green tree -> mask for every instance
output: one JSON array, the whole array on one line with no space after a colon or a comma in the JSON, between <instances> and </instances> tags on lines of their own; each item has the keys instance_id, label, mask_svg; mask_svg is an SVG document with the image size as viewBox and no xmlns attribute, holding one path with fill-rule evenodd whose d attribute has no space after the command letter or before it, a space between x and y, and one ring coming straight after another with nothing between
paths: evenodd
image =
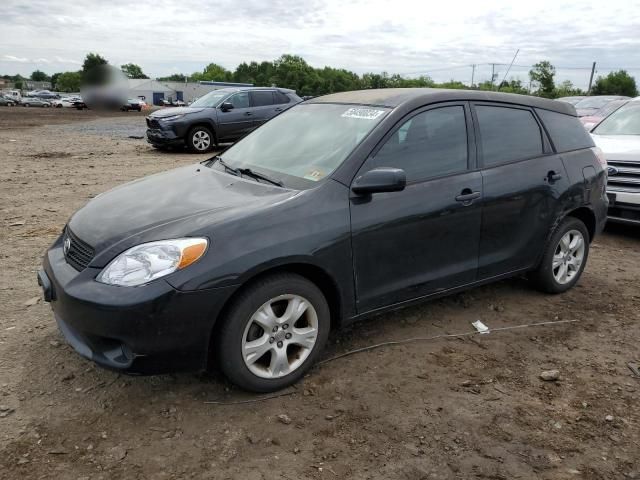
<instances>
[{"instance_id":1,"label":"green tree","mask_svg":"<svg viewBox=\"0 0 640 480\"><path fill-rule=\"evenodd\" d=\"M102 65L107 65L108 61L97 53L90 53L87 54L83 63L82 72L85 74L95 68Z\"/></svg>"},{"instance_id":2,"label":"green tree","mask_svg":"<svg viewBox=\"0 0 640 480\"><path fill-rule=\"evenodd\" d=\"M79 72L65 72L58 75L57 82L57 89L58 91L70 93L75 92L79 92L80 90L82 78L82 72L78 71Z\"/></svg>"},{"instance_id":3,"label":"green tree","mask_svg":"<svg viewBox=\"0 0 640 480\"><path fill-rule=\"evenodd\" d=\"M31 73L30 79L34 81L47 81L49 80L49 76L45 73L39 70L37 70Z\"/></svg>"},{"instance_id":4,"label":"green tree","mask_svg":"<svg viewBox=\"0 0 640 480\"><path fill-rule=\"evenodd\" d=\"M579 88L574 86L571 81L565 80L558 86L556 88L554 96L556 98L571 96L585 95L585 92Z\"/></svg>"},{"instance_id":5,"label":"green tree","mask_svg":"<svg viewBox=\"0 0 640 480\"><path fill-rule=\"evenodd\" d=\"M542 61L533 65L533 69L529 71L529 76L532 82L536 82L538 84L538 88L535 93L536 95L548 98L553 98L555 89L554 78L556 71L554 66L548 61Z\"/></svg>"},{"instance_id":6,"label":"green tree","mask_svg":"<svg viewBox=\"0 0 640 480\"><path fill-rule=\"evenodd\" d=\"M223 67L215 63L211 63L206 66L202 72L197 72L190 76L193 81L231 81L232 77L232 73L227 70Z\"/></svg>"},{"instance_id":7,"label":"green tree","mask_svg":"<svg viewBox=\"0 0 640 480\"><path fill-rule=\"evenodd\" d=\"M638 96L638 92L635 79L628 74L625 70L619 70L621 71L611 72L605 77L600 76L596 81L595 85L592 90L593 95L623 95L631 97Z\"/></svg>"},{"instance_id":8,"label":"green tree","mask_svg":"<svg viewBox=\"0 0 640 480\"><path fill-rule=\"evenodd\" d=\"M63 73L61 72L57 72L59 73L54 73L51 77L50 82L51 80L52 88L55 89L56 87L56 86L59 76Z\"/></svg>"},{"instance_id":9,"label":"green tree","mask_svg":"<svg viewBox=\"0 0 640 480\"><path fill-rule=\"evenodd\" d=\"M521 80L517 79L512 79L510 80L501 82L497 89L498 91L506 93L524 94L528 94L528 91L524 87ZM491 89L487 88L489 90Z\"/></svg>"},{"instance_id":10,"label":"green tree","mask_svg":"<svg viewBox=\"0 0 640 480\"><path fill-rule=\"evenodd\" d=\"M163 77L159 77L158 80L162 81L179 82L185 82L189 79L186 75L182 74L174 74L167 76Z\"/></svg>"},{"instance_id":11,"label":"green tree","mask_svg":"<svg viewBox=\"0 0 640 480\"><path fill-rule=\"evenodd\" d=\"M132 63L121 65L121 69L129 79L148 79L149 77L142 71L141 67L137 65Z\"/></svg>"}]
</instances>

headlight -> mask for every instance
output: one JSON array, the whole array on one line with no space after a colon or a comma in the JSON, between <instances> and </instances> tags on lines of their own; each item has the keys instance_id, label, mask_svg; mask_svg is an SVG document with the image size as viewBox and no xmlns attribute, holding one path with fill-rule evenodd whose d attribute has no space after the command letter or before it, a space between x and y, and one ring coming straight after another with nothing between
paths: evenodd
<instances>
[{"instance_id":1,"label":"headlight","mask_svg":"<svg viewBox=\"0 0 640 480\"><path fill-rule=\"evenodd\" d=\"M117 256L98 276L96 280L105 284L125 286L135 286L142 285L186 267L200 259L206 250L209 241L204 238L183 238L145 243L131 248Z\"/></svg>"},{"instance_id":2,"label":"headlight","mask_svg":"<svg viewBox=\"0 0 640 480\"><path fill-rule=\"evenodd\" d=\"M174 121L182 118L186 115L182 114L177 114L179 115L175 115L164 117L159 117L158 120L163 121L169 122L170 121Z\"/></svg>"}]
</instances>

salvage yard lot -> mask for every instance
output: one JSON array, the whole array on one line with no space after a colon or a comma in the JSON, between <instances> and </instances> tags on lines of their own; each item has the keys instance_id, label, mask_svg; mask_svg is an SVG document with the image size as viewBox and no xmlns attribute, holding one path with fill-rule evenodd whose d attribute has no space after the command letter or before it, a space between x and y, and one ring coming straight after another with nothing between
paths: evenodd
<instances>
[{"instance_id":1,"label":"salvage yard lot","mask_svg":"<svg viewBox=\"0 0 640 480\"><path fill-rule=\"evenodd\" d=\"M144 133L144 115L122 112L103 119L91 111L0 109L0 478L116 479L123 478L299 479L303 478L406 479L595 479L640 478L640 382L626 365L640 360L640 229L612 226L594 243L588 265L578 287L561 296L543 295L528 287L525 279L514 279L372 319L332 335L325 359L359 347L392 340L469 332L473 321L480 319L491 328L563 320L576 322L492 332L486 335L443 338L383 348L342 358L316 367L287 396L231 405L210 404L206 401L235 402L260 398L237 390L218 375L188 374L133 378L100 369L75 354L58 333L49 306L41 301L35 277L43 254L71 214L93 196L126 181L207 158L182 152L157 152L138 137ZM541 371L559 369L559 381L545 382L539 378Z\"/></svg>"}]
</instances>

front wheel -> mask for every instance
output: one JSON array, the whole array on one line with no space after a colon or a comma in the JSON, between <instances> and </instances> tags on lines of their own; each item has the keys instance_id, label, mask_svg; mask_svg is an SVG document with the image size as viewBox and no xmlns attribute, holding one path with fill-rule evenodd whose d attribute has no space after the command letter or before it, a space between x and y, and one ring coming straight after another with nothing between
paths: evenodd
<instances>
[{"instance_id":1,"label":"front wheel","mask_svg":"<svg viewBox=\"0 0 640 480\"><path fill-rule=\"evenodd\" d=\"M530 279L538 289L548 293L562 293L573 287L578 281L586 265L589 251L589 235L586 227L582 221L573 217L567 217L560 223L547 245L541 262L537 269L529 274Z\"/></svg>"},{"instance_id":2,"label":"front wheel","mask_svg":"<svg viewBox=\"0 0 640 480\"><path fill-rule=\"evenodd\" d=\"M196 153L205 153L212 149L214 145L214 139L213 132L209 128L202 126L197 126L190 130L187 136L187 144L190 149L191 150Z\"/></svg>"},{"instance_id":3,"label":"front wheel","mask_svg":"<svg viewBox=\"0 0 640 480\"><path fill-rule=\"evenodd\" d=\"M256 392L271 392L288 386L298 381L314 363L326 343L330 328L330 312L326 299L318 287L302 276L291 274L279 274L260 280L246 288L235 300L223 320L223 324L214 338L219 364L222 371L232 382L244 389Z\"/></svg>"}]
</instances>

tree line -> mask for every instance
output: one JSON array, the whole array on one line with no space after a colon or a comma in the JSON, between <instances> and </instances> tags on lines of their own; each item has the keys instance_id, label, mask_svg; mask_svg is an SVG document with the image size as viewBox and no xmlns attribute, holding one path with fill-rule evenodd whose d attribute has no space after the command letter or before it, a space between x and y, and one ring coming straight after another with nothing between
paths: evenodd
<instances>
[{"instance_id":1,"label":"tree line","mask_svg":"<svg viewBox=\"0 0 640 480\"><path fill-rule=\"evenodd\" d=\"M203 70L189 75L177 74L158 78L159 81L195 82L202 81L217 81L243 83L250 83L256 86L276 86L293 89L301 96L315 96L344 91L364 89L421 87L490 90L512 93L535 95L550 98L588 94L567 80L559 84L555 83L556 69L549 61L542 61L535 64L529 73L530 87L526 88L521 79L513 79L497 82L493 78L470 86L455 80L438 83L426 75L415 78L405 78L398 74L380 73L365 73L361 75L348 70L330 67L317 68L310 65L300 56L285 54L273 61L242 63L232 71L214 63L208 64ZM50 76L38 69L31 74L31 80L51 81L53 90L63 92L77 92L91 70L96 67L109 64L107 60L97 53L89 53L84 59L82 70L56 73ZM638 95L635 79L623 69L597 78L590 94L595 95L624 95L633 97ZM149 78L137 64L129 63L119 67L128 78ZM13 76L4 75L4 78L14 82L16 88L21 88L25 79L19 75Z\"/></svg>"}]
</instances>

